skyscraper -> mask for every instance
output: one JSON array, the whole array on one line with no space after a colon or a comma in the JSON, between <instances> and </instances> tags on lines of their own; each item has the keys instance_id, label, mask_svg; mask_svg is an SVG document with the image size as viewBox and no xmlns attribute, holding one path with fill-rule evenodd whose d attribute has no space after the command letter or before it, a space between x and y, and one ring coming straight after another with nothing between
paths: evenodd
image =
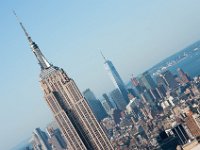
<instances>
[{"instance_id":1,"label":"skyscraper","mask_svg":"<svg viewBox=\"0 0 200 150\"><path fill-rule=\"evenodd\" d=\"M183 83L186 83L190 82L190 79L188 75L180 68L177 69L177 70L180 77Z\"/></svg>"},{"instance_id":2,"label":"skyscraper","mask_svg":"<svg viewBox=\"0 0 200 150\"><path fill-rule=\"evenodd\" d=\"M178 136L179 143L182 145L186 144L189 139L189 137L187 133L182 124L178 124L180 125L176 125L176 126L172 128L172 131L177 138Z\"/></svg>"},{"instance_id":3,"label":"skyscraper","mask_svg":"<svg viewBox=\"0 0 200 150\"><path fill-rule=\"evenodd\" d=\"M171 90L175 89L178 85L177 81L175 80L174 75L170 72L172 71L167 70L163 72L161 77L163 78L165 83Z\"/></svg>"},{"instance_id":4,"label":"skyscraper","mask_svg":"<svg viewBox=\"0 0 200 150\"><path fill-rule=\"evenodd\" d=\"M103 100L101 101L102 105L109 116L110 115L111 115L113 111L113 110L107 102L106 100Z\"/></svg>"},{"instance_id":5,"label":"skyscraper","mask_svg":"<svg viewBox=\"0 0 200 150\"><path fill-rule=\"evenodd\" d=\"M108 104L110 108L114 108L114 107L111 102L110 99L106 93L105 93L102 95L104 99L105 99Z\"/></svg>"},{"instance_id":6,"label":"skyscraper","mask_svg":"<svg viewBox=\"0 0 200 150\"><path fill-rule=\"evenodd\" d=\"M156 85L154 81L148 71L147 71L143 73L140 79L144 85L148 90L156 88Z\"/></svg>"},{"instance_id":7,"label":"skyscraper","mask_svg":"<svg viewBox=\"0 0 200 150\"><path fill-rule=\"evenodd\" d=\"M43 150L51 150L51 146L50 145L48 142L48 137L46 133L39 128L36 128L34 132L33 131L32 139L33 141L32 142L34 149L38 150L42 149Z\"/></svg>"},{"instance_id":8,"label":"skyscraper","mask_svg":"<svg viewBox=\"0 0 200 150\"><path fill-rule=\"evenodd\" d=\"M126 107L127 103L125 102L124 98L118 89L114 89L110 94L111 99L112 98L116 105L118 109L123 111L124 109L125 111Z\"/></svg>"},{"instance_id":9,"label":"skyscraper","mask_svg":"<svg viewBox=\"0 0 200 150\"><path fill-rule=\"evenodd\" d=\"M51 143L51 147L52 147L56 150L66 150L67 148L66 142L64 140L59 129L55 129L52 127L47 127L46 130L47 134L48 132L49 140L50 145Z\"/></svg>"},{"instance_id":10,"label":"skyscraper","mask_svg":"<svg viewBox=\"0 0 200 150\"><path fill-rule=\"evenodd\" d=\"M97 99L94 94L90 89L86 89L83 93L83 94L86 99L86 101L87 101L95 116L99 122L105 118L106 116L107 118L107 114L100 101L98 100Z\"/></svg>"},{"instance_id":11,"label":"skyscraper","mask_svg":"<svg viewBox=\"0 0 200 150\"><path fill-rule=\"evenodd\" d=\"M68 149L77 150L112 150L113 148L109 140L101 127L96 119L89 106L76 85L72 78L69 77L62 68L57 67L49 63L42 53L37 44L33 41L20 21L19 20L20 25L25 33L26 37L27 37L32 50L36 57L38 61L41 68L41 72L40 76L41 80L40 82L43 90L45 99L51 110L63 134L67 141Z\"/></svg>"},{"instance_id":12,"label":"skyscraper","mask_svg":"<svg viewBox=\"0 0 200 150\"><path fill-rule=\"evenodd\" d=\"M104 64L104 66L110 77L114 85L119 91L123 97L125 101L126 105L127 104L129 103L128 94L128 93L122 80L119 74L110 60L108 60L104 57L102 53L101 53L105 61Z\"/></svg>"},{"instance_id":13,"label":"skyscraper","mask_svg":"<svg viewBox=\"0 0 200 150\"><path fill-rule=\"evenodd\" d=\"M137 79L138 78L132 77L131 80L132 85L135 87L139 94L142 94L140 93L144 92L144 88L139 82Z\"/></svg>"}]
</instances>

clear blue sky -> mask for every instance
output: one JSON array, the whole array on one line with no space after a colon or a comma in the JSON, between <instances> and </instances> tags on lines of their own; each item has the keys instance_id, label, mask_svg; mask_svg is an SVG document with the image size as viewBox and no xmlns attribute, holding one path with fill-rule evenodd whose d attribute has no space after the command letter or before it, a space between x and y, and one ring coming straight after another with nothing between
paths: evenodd
<instances>
[{"instance_id":1,"label":"clear blue sky","mask_svg":"<svg viewBox=\"0 0 200 150\"><path fill-rule=\"evenodd\" d=\"M49 61L58 66L64 68L69 75L74 79L82 91L86 88L90 88L99 96L101 93L110 91L113 87L111 82L103 67L103 60L99 53L98 48L102 49L106 57L110 59L114 64L125 82L128 81L132 73L136 75L141 73L163 59L190 44L200 39L200 0L194 0L112 0L75 0L71 1L67 0L54 1L40 0L29 1L25 0L18 0L16 1L1 1L0 18L1 18L0 35L0 62L1 60L0 95L0 118L1 122L0 127L0 149L5 150L9 149L30 136L34 128L39 127L45 127L52 119L52 115L48 108L46 103L43 98L43 94L40 87L39 78L40 69L35 58L30 49L27 41L15 18L12 13L12 9L15 9L33 39L39 46Z\"/></svg>"}]
</instances>

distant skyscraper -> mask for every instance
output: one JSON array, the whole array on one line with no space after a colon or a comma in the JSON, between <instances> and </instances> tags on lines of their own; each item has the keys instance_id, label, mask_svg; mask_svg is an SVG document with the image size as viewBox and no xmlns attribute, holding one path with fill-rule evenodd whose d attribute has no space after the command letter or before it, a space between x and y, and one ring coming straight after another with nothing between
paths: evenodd
<instances>
[{"instance_id":1,"label":"distant skyscraper","mask_svg":"<svg viewBox=\"0 0 200 150\"><path fill-rule=\"evenodd\" d=\"M160 99L163 97L160 97L159 92L158 94L157 88L155 89L151 89L149 90L155 102Z\"/></svg>"},{"instance_id":2,"label":"distant skyscraper","mask_svg":"<svg viewBox=\"0 0 200 150\"><path fill-rule=\"evenodd\" d=\"M147 102L152 106L154 106L155 105L153 96L152 95L150 92L150 90L145 90L141 95L142 99Z\"/></svg>"},{"instance_id":3,"label":"distant skyscraper","mask_svg":"<svg viewBox=\"0 0 200 150\"><path fill-rule=\"evenodd\" d=\"M96 99L95 95L94 94L90 89L86 89L83 93L83 94L86 99L86 100L88 103L93 112L96 117L98 121L100 121L106 117L107 117L107 114L100 101Z\"/></svg>"},{"instance_id":4,"label":"distant skyscraper","mask_svg":"<svg viewBox=\"0 0 200 150\"><path fill-rule=\"evenodd\" d=\"M112 150L113 148L109 140L93 114L92 111L76 85L72 78L67 75L64 70L49 63L40 50L37 44L33 42L31 38L25 29L21 22L19 22L27 37L32 50L36 57L38 61L41 68L41 72L40 76L41 80L40 82L43 90L45 99L47 103L52 111L55 118L64 136L68 143L67 142L68 149L73 150Z\"/></svg>"},{"instance_id":5,"label":"distant skyscraper","mask_svg":"<svg viewBox=\"0 0 200 150\"><path fill-rule=\"evenodd\" d=\"M166 92L167 92L163 85L159 85L156 89L156 90L159 95L159 97L163 98L166 97Z\"/></svg>"},{"instance_id":6,"label":"distant skyscraper","mask_svg":"<svg viewBox=\"0 0 200 150\"><path fill-rule=\"evenodd\" d=\"M103 97L105 99L101 100L101 102L108 115L112 116L113 114L114 107L111 102L109 96L108 98L107 93L106 95L104 92Z\"/></svg>"},{"instance_id":7,"label":"distant skyscraper","mask_svg":"<svg viewBox=\"0 0 200 150\"><path fill-rule=\"evenodd\" d=\"M129 102L127 89L126 89L124 84L119 74L110 60L107 60L103 55L102 53L102 55L105 61L104 64L104 66L110 77L114 85L119 91L120 92L124 99L126 104L130 103Z\"/></svg>"},{"instance_id":8,"label":"distant skyscraper","mask_svg":"<svg viewBox=\"0 0 200 150\"><path fill-rule=\"evenodd\" d=\"M102 105L107 113L108 115L112 115L112 109L109 104L108 104L106 100L103 100L101 101Z\"/></svg>"},{"instance_id":9,"label":"distant skyscraper","mask_svg":"<svg viewBox=\"0 0 200 150\"><path fill-rule=\"evenodd\" d=\"M183 83L187 83L190 82L190 79L188 75L180 68L177 69L177 70L181 79Z\"/></svg>"},{"instance_id":10,"label":"distant skyscraper","mask_svg":"<svg viewBox=\"0 0 200 150\"><path fill-rule=\"evenodd\" d=\"M67 148L67 146L63 138L59 129L54 129L51 127L49 127L46 129L49 136L49 143L50 143L52 148L56 150L66 150Z\"/></svg>"},{"instance_id":11,"label":"distant skyscraper","mask_svg":"<svg viewBox=\"0 0 200 150\"><path fill-rule=\"evenodd\" d=\"M125 102L124 98L118 89L114 89L116 90L113 90L110 94L111 97L114 101L118 109L123 110L127 109L126 108L127 103Z\"/></svg>"},{"instance_id":12,"label":"distant skyscraper","mask_svg":"<svg viewBox=\"0 0 200 150\"><path fill-rule=\"evenodd\" d=\"M132 85L135 87L139 94L142 94L140 93L144 92L144 88L139 82L137 79L138 78L132 77L131 80Z\"/></svg>"},{"instance_id":13,"label":"distant skyscraper","mask_svg":"<svg viewBox=\"0 0 200 150\"><path fill-rule=\"evenodd\" d=\"M167 88L167 84L164 79L162 74L160 74L156 76L157 87L158 86L163 86L166 90Z\"/></svg>"},{"instance_id":14,"label":"distant skyscraper","mask_svg":"<svg viewBox=\"0 0 200 150\"><path fill-rule=\"evenodd\" d=\"M164 71L162 74L162 78L163 78L165 83L169 88L173 90L174 89L178 86L177 82L174 77L172 73L168 70Z\"/></svg>"},{"instance_id":15,"label":"distant skyscraper","mask_svg":"<svg viewBox=\"0 0 200 150\"><path fill-rule=\"evenodd\" d=\"M45 132L40 129L41 128L36 128L34 132L33 133L32 141L33 147L35 150L51 150L51 147L49 143L48 142L48 137Z\"/></svg>"},{"instance_id":16,"label":"distant skyscraper","mask_svg":"<svg viewBox=\"0 0 200 150\"><path fill-rule=\"evenodd\" d=\"M114 108L114 106L112 104L110 99L106 93L105 93L102 95L104 99L105 99L109 106L109 107Z\"/></svg>"},{"instance_id":17,"label":"distant skyscraper","mask_svg":"<svg viewBox=\"0 0 200 150\"><path fill-rule=\"evenodd\" d=\"M148 90L156 88L156 85L154 81L148 71L147 71L143 73L140 79L144 85Z\"/></svg>"}]
</instances>

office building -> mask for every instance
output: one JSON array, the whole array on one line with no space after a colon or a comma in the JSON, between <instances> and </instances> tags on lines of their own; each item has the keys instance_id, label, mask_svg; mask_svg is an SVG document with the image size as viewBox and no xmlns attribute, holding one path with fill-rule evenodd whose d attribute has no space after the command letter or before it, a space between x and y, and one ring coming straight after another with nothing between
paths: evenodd
<instances>
[{"instance_id":1,"label":"office building","mask_svg":"<svg viewBox=\"0 0 200 150\"><path fill-rule=\"evenodd\" d=\"M174 134L178 139L180 144L183 145L187 143L189 139L189 137L187 133L182 124L178 124L180 125L176 125L176 126L172 128L172 131Z\"/></svg>"},{"instance_id":2,"label":"office building","mask_svg":"<svg viewBox=\"0 0 200 150\"><path fill-rule=\"evenodd\" d=\"M94 94L90 89L86 89L83 93L83 94L86 99L86 100L88 103L95 116L99 122L105 118L106 116L107 118L107 114L100 101L98 100L97 99Z\"/></svg>"},{"instance_id":3,"label":"office building","mask_svg":"<svg viewBox=\"0 0 200 150\"><path fill-rule=\"evenodd\" d=\"M157 93L158 93L159 97L163 98L166 97L166 92L167 92L163 85L159 85L156 89Z\"/></svg>"},{"instance_id":4,"label":"office building","mask_svg":"<svg viewBox=\"0 0 200 150\"><path fill-rule=\"evenodd\" d=\"M144 92L145 89L144 88L139 82L137 79L138 78L132 77L131 80L132 85L136 88L137 91L140 95L143 91Z\"/></svg>"},{"instance_id":5,"label":"office building","mask_svg":"<svg viewBox=\"0 0 200 150\"><path fill-rule=\"evenodd\" d=\"M150 94L150 90L145 90L141 95L141 97L144 101L148 103L152 106L156 105L155 104L154 99L151 93Z\"/></svg>"},{"instance_id":6,"label":"office building","mask_svg":"<svg viewBox=\"0 0 200 150\"><path fill-rule=\"evenodd\" d=\"M103 95L102 95L104 99L105 99L108 104L110 108L114 108L113 104L112 104L111 100L105 92Z\"/></svg>"},{"instance_id":7,"label":"office building","mask_svg":"<svg viewBox=\"0 0 200 150\"><path fill-rule=\"evenodd\" d=\"M188 75L180 68L177 69L180 79L181 79L183 83L187 83L190 82L190 79Z\"/></svg>"},{"instance_id":8,"label":"office building","mask_svg":"<svg viewBox=\"0 0 200 150\"><path fill-rule=\"evenodd\" d=\"M187 128L188 128L193 137L197 137L200 136L200 116L196 114L188 114L186 120L185 120Z\"/></svg>"},{"instance_id":9,"label":"office building","mask_svg":"<svg viewBox=\"0 0 200 150\"><path fill-rule=\"evenodd\" d=\"M63 69L55 66L49 63L42 53L38 46L31 38L20 21L20 25L25 33L31 47L32 51L36 57L38 61L41 68L40 79L41 86L43 90L45 99L52 112L57 123L58 123L59 127L67 142L68 149L73 150L112 150L113 148L109 140L98 122L88 104L78 88L75 83L73 79L69 77Z\"/></svg>"},{"instance_id":10,"label":"office building","mask_svg":"<svg viewBox=\"0 0 200 150\"><path fill-rule=\"evenodd\" d=\"M125 102L124 98L118 89L113 90L110 94L111 99L112 98L116 105L118 109L123 111L124 109L125 111L127 103Z\"/></svg>"},{"instance_id":11,"label":"office building","mask_svg":"<svg viewBox=\"0 0 200 150\"><path fill-rule=\"evenodd\" d=\"M163 72L161 77L163 78L165 83L167 86L168 87L172 90L176 88L177 88L178 84L173 75L169 70L167 70Z\"/></svg>"},{"instance_id":12,"label":"office building","mask_svg":"<svg viewBox=\"0 0 200 150\"><path fill-rule=\"evenodd\" d=\"M160 131L159 135L157 136L158 148L156 149L167 150L178 150L176 149L178 145L180 145L179 141L177 137L172 135L168 135L165 131Z\"/></svg>"},{"instance_id":13,"label":"office building","mask_svg":"<svg viewBox=\"0 0 200 150\"><path fill-rule=\"evenodd\" d=\"M113 113L113 108L111 107L110 106L104 98L101 102L103 107L104 107L105 110L107 114L111 116Z\"/></svg>"},{"instance_id":14,"label":"office building","mask_svg":"<svg viewBox=\"0 0 200 150\"><path fill-rule=\"evenodd\" d=\"M142 83L146 88L147 89L149 90L152 89L156 88L156 85L153 79L148 71L144 72L141 76L140 79Z\"/></svg>"},{"instance_id":15,"label":"office building","mask_svg":"<svg viewBox=\"0 0 200 150\"><path fill-rule=\"evenodd\" d=\"M103 55L102 53L102 55L105 61L104 64L104 66L110 77L115 87L116 87L123 97L123 99L127 105L129 103L128 94L127 90L119 74L114 66L111 61L106 59Z\"/></svg>"},{"instance_id":16,"label":"office building","mask_svg":"<svg viewBox=\"0 0 200 150\"><path fill-rule=\"evenodd\" d=\"M46 131L47 131L49 138L49 140L48 140L51 145L52 148L56 150L65 150L67 149L67 145L63 138L59 129L55 129L52 127L47 127Z\"/></svg>"},{"instance_id":17,"label":"office building","mask_svg":"<svg viewBox=\"0 0 200 150\"><path fill-rule=\"evenodd\" d=\"M35 150L50 150L52 149L49 143L48 142L48 137L46 133L39 128L36 128L33 133L32 138L32 145L34 149Z\"/></svg>"}]
</instances>

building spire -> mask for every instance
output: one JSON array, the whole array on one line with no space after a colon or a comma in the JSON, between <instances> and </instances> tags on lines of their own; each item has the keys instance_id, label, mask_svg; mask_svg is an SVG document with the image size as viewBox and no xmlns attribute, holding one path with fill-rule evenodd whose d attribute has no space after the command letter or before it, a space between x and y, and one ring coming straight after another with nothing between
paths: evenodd
<instances>
[{"instance_id":1,"label":"building spire","mask_svg":"<svg viewBox=\"0 0 200 150\"><path fill-rule=\"evenodd\" d=\"M101 50L100 51L100 52L104 60L107 61L106 57L104 56Z\"/></svg>"},{"instance_id":2,"label":"building spire","mask_svg":"<svg viewBox=\"0 0 200 150\"><path fill-rule=\"evenodd\" d=\"M13 13L17 19L26 36L28 40L33 53L34 53L37 59L42 70L49 68L51 65L44 56L39 48L35 42L33 42L31 38L23 25L19 18L16 14L14 10Z\"/></svg>"}]
</instances>

